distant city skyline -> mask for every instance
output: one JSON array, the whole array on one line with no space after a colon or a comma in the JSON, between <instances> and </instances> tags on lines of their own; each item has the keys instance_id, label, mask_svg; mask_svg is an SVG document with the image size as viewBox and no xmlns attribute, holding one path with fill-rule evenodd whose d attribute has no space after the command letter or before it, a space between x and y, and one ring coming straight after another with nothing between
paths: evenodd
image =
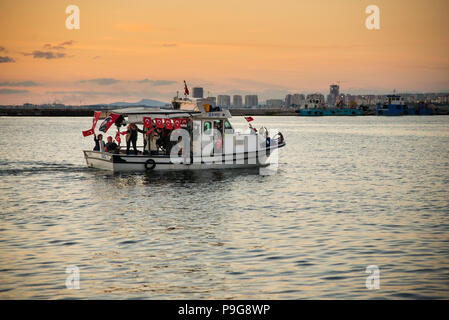
<instances>
[{"instance_id":1,"label":"distant city skyline","mask_svg":"<svg viewBox=\"0 0 449 320\"><path fill-rule=\"evenodd\" d=\"M353 94L384 94L396 92L449 92L449 43L447 39L449 2L445 0L417 0L375 1L380 8L381 30L371 31L365 27L365 8L372 2L360 1L324 0L319 2L289 0L260 2L255 0L216 2L196 0L187 3L182 0L174 0L169 3L158 1L131 0L124 4L102 0L95 1L77 0L80 11L80 29L68 30L65 25L67 3L56 1L42 0L37 7L24 0L2 0L0 6L0 104L45 103L88 104L147 99L168 101L178 92L183 93L183 80L187 81L189 88L204 87L204 95L258 95L260 101L271 99L284 99L287 94L328 93L329 84L339 83L342 92ZM191 20L199 23L186 23L186 14ZM236 5L240 14L235 14Z\"/></svg>"}]
</instances>

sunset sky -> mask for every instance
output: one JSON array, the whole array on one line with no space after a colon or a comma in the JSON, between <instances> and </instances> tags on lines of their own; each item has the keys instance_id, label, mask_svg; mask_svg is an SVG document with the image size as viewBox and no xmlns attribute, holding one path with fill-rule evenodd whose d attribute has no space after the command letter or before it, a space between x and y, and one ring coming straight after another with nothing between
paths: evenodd
<instances>
[{"instance_id":1,"label":"sunset sky","mask_svg":"<svg viewBox=\"0 0 449 320\"><path fill-rule=\"evenodd\" d=\"M182 83L185 79L190 86L201 86L212 95L225 94L259 94L262 101L268 98L284 98L286 93L327 92L329 84L340 81L341 91L349 93L388 93L394 90L401 92L430 92L449 91L449 0L322 0L318 1L284 0L206 0L130 0L126 1L0 0L0 104L45 103L58 101L67 104L109 103L119 101L135 102L143 98L167 101L183 88ZM367 30L365 7L373 4L380 8L380 30ZM66 29L66 7L73 4L80 8L80 30Z\"/></svg>"}]
</instances>

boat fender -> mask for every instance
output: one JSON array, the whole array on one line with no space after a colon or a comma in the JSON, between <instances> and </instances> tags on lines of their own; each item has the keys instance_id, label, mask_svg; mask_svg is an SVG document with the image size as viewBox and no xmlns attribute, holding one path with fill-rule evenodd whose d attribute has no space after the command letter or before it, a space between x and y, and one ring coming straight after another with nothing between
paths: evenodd
<instances>
[{"instance_id":1,"label":"boat fender","mask_svg":"<svg viewBox=\"0 0 449 320\"><path fill-rule=\"evenodd\" d=\"M154 169L156 165L156 162L152 159L148 159L145 163L145 169L148 171L150 171Z\"/></svg>"}]
</instances>

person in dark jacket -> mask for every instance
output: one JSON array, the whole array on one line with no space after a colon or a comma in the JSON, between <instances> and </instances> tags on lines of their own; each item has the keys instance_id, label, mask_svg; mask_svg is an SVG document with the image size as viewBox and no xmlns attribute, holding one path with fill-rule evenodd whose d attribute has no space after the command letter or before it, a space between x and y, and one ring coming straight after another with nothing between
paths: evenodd
<instances>
[{"instance_id":1,"label":"person in dark jacket","mask_svg":"<svg viewBox=\"0 0 449 320\"><path fill-rule=\"evenodd\" d=\"M113 141L111 136L108 136L107 141L108 141L105 146L105 151L111 153L118 153L119 149L118 150L118 145Z\"/></svg>"},{"instance_id":2,"label":"person in dark jacket","mask_svg":"<svg viewBox=\"0 0 449 320\"><path fill-rule=\"evenodd\" d=\"M144 133L144 131L138 128L134 123L130 123L126 132L126 143L127 145L126 154L129 154L130 145L132 144L134 150L134 154L137 155L138 153L136 145L138 136L138 132L143 133Z\"/></svg>"}]
</instances>

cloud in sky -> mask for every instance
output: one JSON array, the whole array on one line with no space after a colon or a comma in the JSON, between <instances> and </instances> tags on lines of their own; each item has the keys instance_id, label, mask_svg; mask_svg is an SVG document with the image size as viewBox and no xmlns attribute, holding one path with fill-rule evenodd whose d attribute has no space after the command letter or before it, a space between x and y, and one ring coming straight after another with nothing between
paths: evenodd
<instances>
[{"instance_id":1,"label":"cloud in sky","mask_svg":"<svg viewBox=\"0 0 449 320\"><path fill-rule=\"evenodd\" d=\"M122 81L117 79L111 78L96 78L98 79L82 80L79 82L84 83L91 83L101 85L110 85L115 84L120 82Z\"/></svg>"},{"instance_id":2,"label":"cloud in sky","mask_svg":"<svg viewBox=\"0 0 449 320\"><path fill-rule=\"evenodd\" d=\"M47 43L43 45L43 48L46 49L45 51L41 50L35 50L31 52L23 52L21 53L25 56L33 56L33 58L38 59L48 59L46 60L55 59L69 57L66 53L58 52L57 51L66 49L64 46L67 45L71 45L75 42L72 40L69 41L66 41L56 45L50 44L52 43ZM57 50L55 51L51 51L53 50Z\"/></svg>"},{"instance_id":3,"label":"cloud in sky","mask_svg":"<svg viewBox=\"0 0 449 320\"><path fill-rule=\"evenodd\" d=\"M7 56L0 56L0 63L11 63L16 61L12 58Z\"/></svg>"},{"instance_id":4,"label":"cloud in sky","mask_svg":"<svg viewBox=\"0 0 449 320\"><path fill-rule=\"evenodd\" d=\"M7 87L32 87L40 85L33 81L23 81L21 82L0 82L0 86Z\"/></svg>"},{"instance_id":5,"label":"cloud in sky","mask_svg":"<svg viewBox=\"0 0 449 320\"><path fill-rule=\"evenodd\" d=\"M2 46L0 46L0 52L7 52L6 48Z\"/></svg>"},{"instance_id":6,"label":"cloud in sky","mask_svg":"<svg viewBox=\"0 0 449 320\"><path fill-rule=\"evenodd\" d=\"M56 45L56 46L50 44L46 44L43 46L45 49L54 50L62 50L66 48L60 45Z\"/></svg>"},{"instance_id":7,"label":"cloud in sky","mask_svg":"<svg viewBox=\"0 0 449 320\"><path fill-rule=\"evenodd\" d=\"M176 81L168 80L156 80L142 79L144 80L139 80L135 81L136 83L145 84L145 83L150 84L154 86L160 86L169 85L177 83Z\"/></svg>"},{"instance_id":8,"label":"cloud in sky","mask_svg":"<svg viewBox=\"0 0 449 320\"><path fill-rule=\"evenodd\" d=\"M163 93L152 90L139 90L131 89L129 90L113 90L109 91L97 90L52 90L46 91L46 96L57 96L57 99L62 101L65 103L79 103L80 100L84 104L102 104L120 101L138 101L142 99L156 99L162 101L170 101Z\"/></svg>"},{"instance_id":9,"label":"cloud in sky","mask_svg":"<svg viewBox=\"0 0 449 320\"><path fill-rule=\"evenodd\" d=\"M68 41L66 41L59 44L60 46L64 46L71 45L75 42L72 40Z\"/></svg>"},{"instance_id":10,"label":"cloud in sky","mask_svg":"<svg viewBox=\"0 0 449 320\"><path fill-rule=\"evenodd\" d=\"M0 89L0 94L22 94L30 92L27 90L12 89Z\"/></svg>"},{"instance_id":11,"label":"cloud in sky","mask_svg":"<svg viewBox=\"0 0 449 320\"><path fill-rule=\"evenodd\" d=\"M34 59L42 58L50 60L51 59L55 59L67 57L68 56L64 53L49 51L44 51L36 50L30 53L21 53L25 56L33 56Z\"/></svg>"}]
</instances>

